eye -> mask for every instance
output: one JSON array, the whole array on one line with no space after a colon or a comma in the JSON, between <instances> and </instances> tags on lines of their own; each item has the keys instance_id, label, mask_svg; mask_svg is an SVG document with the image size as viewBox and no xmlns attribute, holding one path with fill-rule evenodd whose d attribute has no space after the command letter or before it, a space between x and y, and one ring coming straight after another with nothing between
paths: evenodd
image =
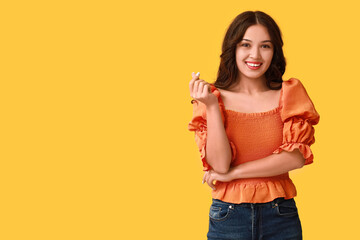
<instances>
[{"instance_id":1,"label":"eye","mask_svg":"<svg viewBox=\"0 0 360 240\"><path fill-rule=\"evenodd\" d=\"M247 43L243 43L242 45L241 43L241 46L246 47L251 46Z\"/></svg>"},{"instance_id":2,"label":"eye","mask_svg":"<svg viewBox=\"0 0 360 240\"><path fill-rule=\"evenodd\" d=\"M272 48L268 45L262 45L262 47L267 48Z\"/></svg>"}]
</instances>

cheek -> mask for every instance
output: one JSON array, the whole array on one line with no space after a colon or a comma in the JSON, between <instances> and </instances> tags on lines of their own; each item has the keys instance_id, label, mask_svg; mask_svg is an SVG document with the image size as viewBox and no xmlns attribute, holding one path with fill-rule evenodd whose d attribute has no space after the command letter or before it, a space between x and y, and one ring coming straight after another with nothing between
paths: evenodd
<instances>
[{"instance_id":1,"label":"cheek","mask_svg":"<svg viewBox=\"0 0 360 240\"><path fill-rule=\"evenodd\" d=\"M265 66L270 66L273 56L273 53L271 52L267 52L269 53L265 53L263 56L263 60L264 59L266 63Z\"/></svg>"},{"instance_id":2,"label":"cheek","mask_svg":"<svg viewBox=\"0 0 360 240\"><path fill-rule=\"evenodd\" d=\"M236 54L236 62L238 65L242 63L243 63L244 59L244 57L240 54Z\"/></svg>"},{"instance_id":3,"label":"cheek","mask_svg":"<svg viewBox=\"0 0 360 240\"><path fill-rule=\"evenodd\" d=\"M271 62L271 61L273 57L273 52L270 51L266 53L265 56L267 60Z\"/></svg>"},{"instance_id":4,"label":"cheek","mask_svg":"<svg viewBox=\"0 0 360 240\"><path fill-rule=\"evenodd\" d=\"M241 50L237 50L235 53L236 59L241 60L243 60L247 55L245 51Z\"/></svg>"}]
</instances>

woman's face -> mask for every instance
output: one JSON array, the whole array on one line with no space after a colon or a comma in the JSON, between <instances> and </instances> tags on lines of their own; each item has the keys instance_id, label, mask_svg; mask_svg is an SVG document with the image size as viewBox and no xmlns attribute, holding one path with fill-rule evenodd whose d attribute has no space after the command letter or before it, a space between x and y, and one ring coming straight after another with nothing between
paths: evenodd
<instances>
[{"instance_id":1,"label":"woman's face","mask_svg":"<svg viewBox=\"0 0 360 240\"><path fill-rule=\"evenodd\" d=\"M244 77L253 79L262 77L264 75L271 63L274 51L270 36L268 33L267 28L262 25L258 24L249 27L246 31L242 40L237 44L236 51L236 60L237 66L239 70L240 78Z\"/></svg>"}]
</instances>

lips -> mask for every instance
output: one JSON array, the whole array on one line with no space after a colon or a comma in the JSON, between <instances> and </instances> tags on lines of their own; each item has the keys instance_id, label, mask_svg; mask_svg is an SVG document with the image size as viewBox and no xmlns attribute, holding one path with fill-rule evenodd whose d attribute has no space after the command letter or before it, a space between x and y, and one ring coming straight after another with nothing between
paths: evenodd
<instances>
[{"instance_id":1,"label":"lips","mask_svg":"<svg viewBox=\"0 0 360 240\"><path fill-rule=\"evenodd\" d=\"M247 61L245 62L248 67L253 70L259 69L262 64L261 62L253 62Z\"/></svg>"}]
</instances>

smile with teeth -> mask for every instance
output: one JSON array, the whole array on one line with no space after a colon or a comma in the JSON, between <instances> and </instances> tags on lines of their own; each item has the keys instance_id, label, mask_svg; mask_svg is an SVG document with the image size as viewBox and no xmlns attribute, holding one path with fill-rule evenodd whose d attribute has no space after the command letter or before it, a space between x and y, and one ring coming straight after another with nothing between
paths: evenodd
<instances>
[{"instance_id":1,"label":"smile with teeth","mask_svg":"<svg viewBox=\"0 0 360 240\"><path fill-rule=\"evenodd\" d=\"M262 64L258 64L246 63L251 66L256 67L260 66Z\"/></svg>"},{"instance_id":2,"label":"smile with teeth","mask_svg":"<svg viewBox=\"0 0 360 240\"><path fill-rule=\"evenodd\" d=\"M251 69L257 69L263 64L261 63L255 63L245 62L247 66Z\"/></svg>"},{"instance_id":3,"label":"smile with teeth","mask_svg":"<svg viewBox=\"0 0 360 240\"><path fill-rule=\"evenodd\" d=\"M255 63L247 62L245 63L251 66L257 67L261 65L263 63Z\"/></svg>"}]
</instances>

